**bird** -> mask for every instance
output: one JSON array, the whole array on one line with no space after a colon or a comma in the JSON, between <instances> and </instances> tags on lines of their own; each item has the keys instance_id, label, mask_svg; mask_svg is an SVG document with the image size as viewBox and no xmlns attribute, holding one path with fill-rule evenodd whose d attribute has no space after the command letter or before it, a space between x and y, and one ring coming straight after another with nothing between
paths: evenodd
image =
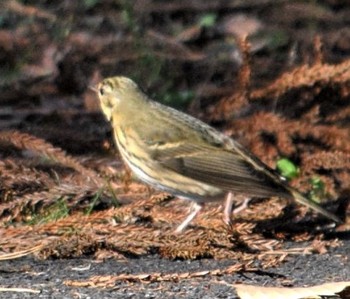
<instances>
[{"instance_id":1,"label":"bird","mask_svg":"<svg viewBox=\"0 0 350 299\"><path fill-rule=\"evenodd\" d=\"M297 190L289 185L286 179L276 171L265 164L235 140L195 117L153 100L145 94L141 88L132 80L123 76L117 76L103 79L95 89L97 93L102 111L112 126L115 141L123 160L140 180L156 189L167 192L179 198L187 199L192 201L190 212L185 219L174 232L180 233L187 227L206 203L212 201L225 200L223 219L226 224L231 224L232 207L235 201L235 195L241 194L251 197L269 197L276 196L282 198L291 199L310 208L337 223L342 223L338 217L307 198Z\"/></svg>"}]
</instances>

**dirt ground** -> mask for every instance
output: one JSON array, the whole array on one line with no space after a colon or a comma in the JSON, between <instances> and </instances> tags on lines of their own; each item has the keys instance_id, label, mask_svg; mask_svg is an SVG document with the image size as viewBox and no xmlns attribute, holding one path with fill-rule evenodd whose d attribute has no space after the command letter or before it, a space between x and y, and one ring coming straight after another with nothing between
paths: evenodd
<instances>
[{"instance_id":1,"label":"dirt ground","mask_svg":"<svg viewBox=\"0 0 350 299\"><path fill-rule=\"evenodd\" d=\"M40 291L40 294L23 293L0 293L0 298L116 298L238 298L233 284L240 283L263 286L295 287L321 284L326 282L349 281L350 277L350 270L348 266L348 260L344 259L350 249L348 240L341 247L323 255L301 255L294 256L278 267L266 270L259 270L252 272L244 272L228 275L212 276L205 273L212 270L223 269L231 266L235 263L230 260L219 260L205 259L189 261L170 261L157 256L147 256L136 259L132 258L125 261L110 260L106 262L99 262L87 257L76 259L52 260L36 260L29 258L2 263L0 270L1 274L0 285L15 286ZM157 272L170 273L203 272L202 276L196 278L154 282L131 280L121 280L116 282L109 288L90 287L92 288L67 285L68 281L83 282L89 281L93 275L104 277L106 282L112 276L117 276L121 274L132 274L137 275ZM258 293L255 298L260 298Z\"/></svg>"},{"instance_id":2,"label":"dirt ground","mask_svg":"<svg viewBox=\"0 0 350 299\"><path fill-rule=\"evenodd\" d=\"M233 283L292 287L350 280L349 252L350 128L350 4L341 0L315 1L229 1L84 0L78 1L4 0L0 5L0 298L237 298ZM345 223L336 225L298 205L278 198L253 198L246 209L235 215L233 226L223 225L220 203L209 204L183 235L174 235L173 230L187 214L189 203L151 189L137 181L123 164L112 140L111 128L102 115L96 95L90 88L104 78L115 75L130 76L154 99L194 115L236 139L272 168L276 168L289 178L290 184L340 217ZM26 290L15 292L8 288L30 288ZM282 160L287 163L287 168L279 168Z\"/></svg>"}]
</instances>

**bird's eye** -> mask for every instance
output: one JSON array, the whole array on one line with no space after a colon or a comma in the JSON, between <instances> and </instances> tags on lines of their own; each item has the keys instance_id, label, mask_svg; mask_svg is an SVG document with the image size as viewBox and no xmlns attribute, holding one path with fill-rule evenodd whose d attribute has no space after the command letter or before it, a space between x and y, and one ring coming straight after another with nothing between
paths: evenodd
<instances>
[{"instance_id":1,"label":"bird's eye","mask_svg":"<svg viewBox=\"0 0 350 299\"><path fill-rule=\"evenodd\" d=\"M98 87L98 91L100 96L104 96L112 92L113 92L113 86L111 82L107 81L103 81Z\"/></svg>"}]
</instances>

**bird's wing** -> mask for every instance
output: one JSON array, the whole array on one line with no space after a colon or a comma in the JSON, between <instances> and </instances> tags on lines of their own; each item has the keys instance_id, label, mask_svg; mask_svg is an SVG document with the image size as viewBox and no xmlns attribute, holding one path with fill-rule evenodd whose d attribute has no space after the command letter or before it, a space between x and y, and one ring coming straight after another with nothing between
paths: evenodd
<instances>
[{"instance_id":1,"label":"bird's wing","mask_svg":"<svg viewBox=\"0 0 350 299\"><path fill-rule=\"evenodd\" d=\"M213 146L186 142L176 142L178 143L155 144L151 146L152 152L152 158L159 162L164 167L185 176L223 189L229 191L248 194L254 196L265 196L280 195L285 196L289 194L283 185L274 180L262 170L257 168L239 152L232 149L227 150ZM265 164L260 162L260 166ZM267 167L265 171L270 171Z\"/></svg>"}]
</instances>

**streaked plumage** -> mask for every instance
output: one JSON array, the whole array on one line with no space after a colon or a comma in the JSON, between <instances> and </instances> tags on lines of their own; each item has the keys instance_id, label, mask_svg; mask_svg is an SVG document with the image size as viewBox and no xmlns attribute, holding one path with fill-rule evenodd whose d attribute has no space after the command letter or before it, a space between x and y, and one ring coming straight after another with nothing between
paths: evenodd
<instances>
[{"instance_id":1,"label":"streaked plumage","mask_svg":"<svg viewBox=\"0 0 350 299\"><path fill-rule=\"evenodd\" d=\"M241 193L251 196L262 197L277 196L296 200L335 221L340 221L337 217L307 199L296 190L288 186L285 180L270 168L232 139L199 120L186 114L151 100L143 93L133 81L125 77L114 77L103 80L98 86L98 94L104 114L113 126L115 139L120 152L125 161L140 179L158 189L164 190L177 196L194 200L197 204L191 214L177 230L182 231L198 212L202 204L209 201L221 199L228 194L225 211L230 214L232 202L232 194ZM227 222L230 216L224 215Z\"/></svg>"}]
</instances>

